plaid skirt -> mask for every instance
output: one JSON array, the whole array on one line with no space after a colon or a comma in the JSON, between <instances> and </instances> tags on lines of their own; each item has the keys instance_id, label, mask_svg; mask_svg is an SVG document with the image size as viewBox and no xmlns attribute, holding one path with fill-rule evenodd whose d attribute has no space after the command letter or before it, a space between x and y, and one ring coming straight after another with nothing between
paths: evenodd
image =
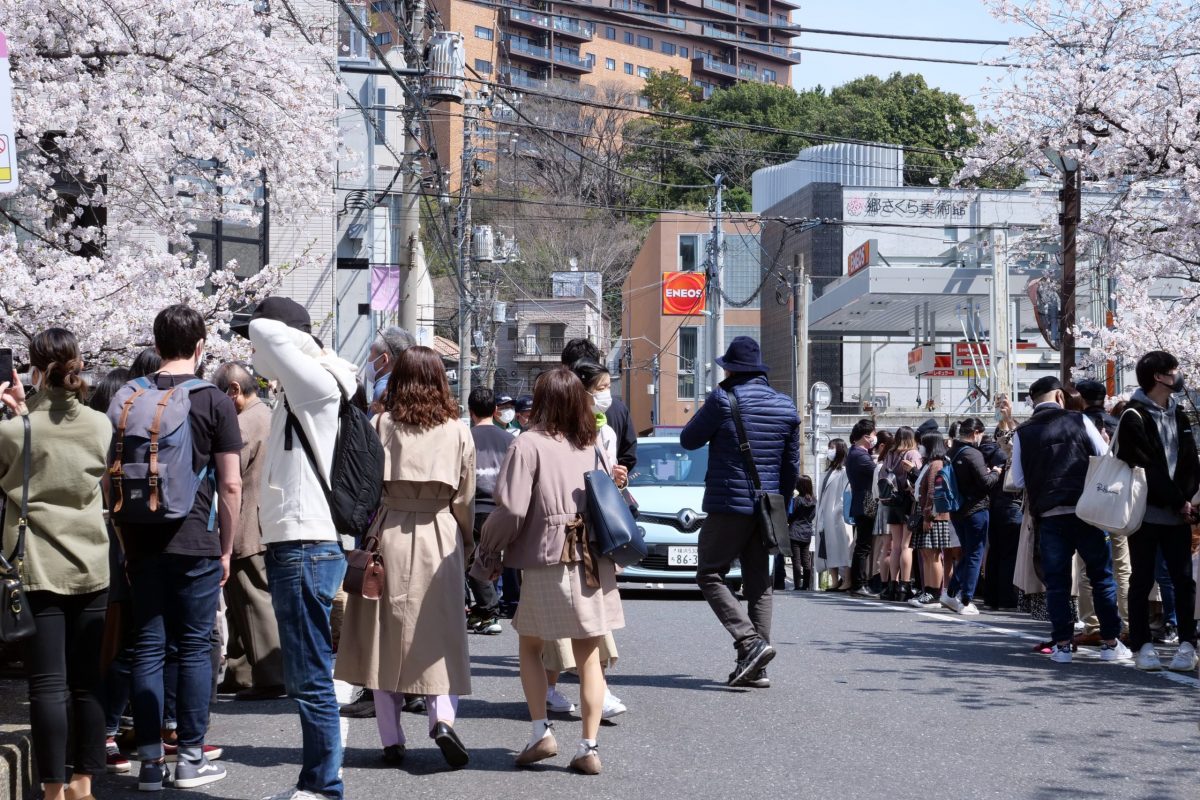
<instances>
[{"instance_id":1,"label":"plaid skirt","mask_svg":"<svg viewBox=\"0 0 1200 800\"><path fill-rule=\"evenodd\" d=\"M521 596L513 626L519 634L549 640L599 637L624 626L623 610L617 587L614 563L605 557L596 561L601 585L598 589L587 586L582 564L557 564L524 569L522 573Z\"/></svg>"},{"instance_id":2,"label":"plaid skirt","mask_svg":"<svg viewBox=\"0 0 1200 800\"><path fill-rule=\"evenodd\" d=\"M912 539L912 549L946 549L956 545L951 544L950 522L944 521L934 521L928 531L923 529L916 532Z\"/></svg>"}]
</instances>

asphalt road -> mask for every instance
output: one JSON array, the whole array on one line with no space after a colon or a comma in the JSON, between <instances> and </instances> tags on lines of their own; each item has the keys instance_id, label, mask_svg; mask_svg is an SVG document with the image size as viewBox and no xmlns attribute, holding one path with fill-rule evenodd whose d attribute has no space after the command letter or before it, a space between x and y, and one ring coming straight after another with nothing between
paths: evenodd
<instances>
[{"instance_id":1,"label":"asphalt road","mask_svg":"<svg viewBox=\"0 0 1200 800\"><path fill-rule=\"evenodd\" d=\"M512 755L524 745L529 728L517 674L516 635L508 626L500 637L471 636L474 694L462 701L457 729L472 753L467 769L450 773L426 733L425 718L406 715L410 750L402 769L382 767L374 720L351 720L346 766L347 798L539 799L584 792L590 800L605 798L878 798L882 800L960 798L1200 798L1200 738L1196 675L1149 674L1099 661L1095 650L1083 651L1072 665L1061 666L1028 651L1049 629L1020 615L988 614L972 619L831 595L776 594L774 640L780 654L770 668L770 690L729 689L722 684L733 663L733 645L697 593L626 594L627 628L617 634L621 657L610 684L631 710L600 732L604 773L598 777L576 776L565 769L579 736L579 720L564 716L555 725L562 755L540 768L523 773L512 768ZM244 704L222 697L214 710L210 741L223 744L229 778L191 793L254 800L294 782L300 749L296 716L289 700ZM139 797L132 777L108 777L97 786L98 797ZM563 682L562 688L576 700L579 687Z\"/></svg>"}]
</instances>

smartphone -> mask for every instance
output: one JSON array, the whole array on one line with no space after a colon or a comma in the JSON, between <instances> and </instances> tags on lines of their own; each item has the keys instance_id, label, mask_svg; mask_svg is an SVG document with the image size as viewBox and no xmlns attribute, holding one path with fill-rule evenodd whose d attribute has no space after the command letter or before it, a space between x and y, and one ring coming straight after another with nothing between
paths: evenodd
<instances>
[{"instance_id":1,"label":"smartphone","mask_svg":"<svg viewBox=\"0 0 1200 800\"><path fill-rule=\"evenodd\" d=\"M12 350L9 348L0 348L0 382L7 382L11 383L13 379L13 363Z\"/></svg>"},{"instance_id":2,"label":"smartphone","mask_svg":"<svg viewBox=\"0 0 1200 800\"><path fill-rule=\"evenodd\" d=\"M1003 402L1008 400L1008 394L1001 393L996 396L995 404L994 419L998 422L1003 419L1003 415L1000 409L1000 406Z\"/></svg>"}]
</instances>

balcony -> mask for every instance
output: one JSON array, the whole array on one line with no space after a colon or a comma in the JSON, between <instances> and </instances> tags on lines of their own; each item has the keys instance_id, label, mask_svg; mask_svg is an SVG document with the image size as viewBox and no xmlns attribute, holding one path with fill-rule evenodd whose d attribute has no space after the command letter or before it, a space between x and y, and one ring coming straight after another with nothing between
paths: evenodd
<instances>
[{"instance_id":1,"label":"balcony","mask_svg":"<svg viewBox=\"0 0 1200 800\"><path fill-rule=\"evenodd\" d=\"M548 88L548 82L544 79L534 77L520 73L510 73L507 79L508 85L515 87L536 90L544 90Z\"/></svg>"},{"instance_id":2,"label":"balcony","mask_svg":"<svg viewBox=\"0 0 1200 800\"><path fill-rule=\"evenodd\" d=\"M548 62L551 61L550 51L548 47L532 44L525 40L516 38L509 36L505 36L503 41L510 55Z\"/></svg>"},{"instance_id":3,"label":"balcony","mask_svg":"<svg viewBox=\"0 0 1200 800\"><path fill-rule=\"evenodd\" d=\"M741 11L741 16L746 19L755 22L763 24L770 24L770 15L748 8L743 8Z\"/></svg>"},{"instance_id":4,"label":"balcony","mask_svg":"<svg viewBox=\"0 0 1200 800\"><path fill-rule=\"evenodd\" d=\"M801 52L785 46L739 38L737 42L739 46L783 60L798 64L801 62Z\"/></svg>"},{"instance_id":5,"label":"balcony","mask_svg":"<svg viewBox=\"0 0 1200 800\"><path fill-rule=\"evenodd\" d=\"M725 0L702 0L702 7L708 10L718 12L734 17L738 17L738 9L736 4Z\"/></svg>"},{"instance_id":6,"label":"balcony","mask_svg":"<svg viewBox=\"0 0 1200 800\"><path fill-rule=\"evenodd\" d=\"M553 60L555 64L561 67L585 73L592 71L594 64L594 56L581 57L577 51L570 50L556 47L553 54Z\"/></svg>"},{"instance_id":7,"label":"balcony","mask_svg":"<svg viewBox=\"0 0 1200 800\"><path fill-rule=\"evenodd\" d=\"M552 20L552 28L557 34L583 41L591 41L594 35L595 25L590 22L585 22L574 18L559 16L554 16Z\"/></svg>"},{"instance_id":8,"label":"balcony","mask_svg":"<svg viewBox=\"0 0 1200 800\"><path fill-rule=\"evenodd\" d=\"M660 16L647 16L640 12L650 12L657 14L660 10L655 4L642 2L638 0L607 0L608 7L622 13L636 18L640 24L645 24L665 27L678 27L675 25L671 25L667 18ZM694 4L699 5L700 0L693 0Z\"/></svg>"},{"instance_id":9,"label":"balcony","mask_svg":"<svg viewBox=\"0 0 1200 800\"><path fill-rule=\"evenodd\" d=\"M737 75L739 79L751 81L757 81L761 80L758 71L752 67L742 66L738 70Z\"/></svg>"},{"instance_id":10,"label":"balcony","mask_svg":"<svg viewBox=\"0 0 1200 800\"><path fill-rule=\"evenodd\" d=\"M531 11L526 9L509 8L507 11L509 22L517 25L521 25L536 28L542 30L549 30L551 27L551 19L548 15Z\"/></svg>"},{"instance_id":11,"label":"balcony","mask_svg":"<svg viewBox=\"0 0 1200 800\"><path fill-rule=\"evenodd\" d=\"M566 338L547 338L529 335L517 339L516 360L521 361L546 362L560 362L563 349L566 343Z\"/></svg>"},{"instance_id":12,"label":"balcony","mask_svg":"<svg viewBox=\"0 0 1200 800\"><path fill-rule=\"evenodd\" d=\"M692 67L694 71L705 72L725 77L736 78L738 75L738 68L733 64L717 60L708 55L703 55L692 59Z\"/></svg>"},{"instance_id":13,"label":"balcony","mask_svg":"<svg viewBox=\"0 0 1200 800\"><path fill-rule=\"evenodd\" d=\"M738 37L732 32L717 28L715 26L704 24L701 28L702 35L706 37L730 40L734 40Z\"/></svg>"}]
</instances>

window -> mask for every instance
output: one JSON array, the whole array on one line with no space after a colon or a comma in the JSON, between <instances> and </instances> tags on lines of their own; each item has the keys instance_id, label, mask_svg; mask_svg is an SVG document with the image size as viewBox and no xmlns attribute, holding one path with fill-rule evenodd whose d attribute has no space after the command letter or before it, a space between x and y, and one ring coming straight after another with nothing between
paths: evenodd
<instances>
[{"instance_id":1,"label":"window","mask_svg":"<svg viewBox=\"0 0 1200 800\"><path fill-rule=\"evenodd\" d=\"M652 50L654 45L653 40L650 36L638 35L637 38L637 47L644 49Z\"/></svg>"},{"instance_id":2,"label":"window","mask_svg":"<svg viewBox=\"0 0 1200 800\"><path fill-rule=\"evenodd\" d=\"M678 341L677 399L684 401L695 401L697 397L696 364L699 358L699 329L695 327L680 327Z\"/></svg>"},{"instance_id":3,"label":"window","mask_svg":"<svg viewBox=\"0 0 1200 800\"><path fill-rule=\"evenodd\" d=\"M701 236L695 234L679 235L679 270L684 271L695 271L700 264Z\"/></svg>"},{"instance_id":4,"label":"window","mask_svg":"<svg viewBox=\"0 0 1200 800\"><path fill-rule=\"evenodd\" d=\"M373 12L378 13L383 13L387 11L391 11L391 3L386 0L376 0L370 4Z\"/></svg>"},{"instance_id":5,"label":"window","mask_svg":"<svg viewBox=\"0 0 1200 800\"><path fill-rule=\"evenodd\" d=\"M223 266L231 260L238 260L236 274L240 277L250 277L259 273L265 264L269 263L270 204L260 185L256 190L256 198L265 201L257 224L250 224L250 219L230 217L207 220L195 220L195 229L190 235L193 254L204 253L211 266Z\"/></svg>"},{"instance_id":6,"label":"window","mask_svg":"<svg viewBox=\"0 0 1200 800\"><path fill-rule=\"evenodd\" d=\"M605 67L607 70L614 71L616 70L616 63L615 59L609 58L605 58Z\"/></svg>"},{"instance_id":7,"label":"window","mask_svg":"<svg viewBox=\"0 0 1200 800\"><path fill-rule=\"evenodd\" d=\"M381 46L390 45L392 42L392 33L388 30L383 32L379 32L374 35L374 41L377 46Z\"/></svg>"},{"instance_id":8,"label":"window","mask_svg":"<svg viewBox=\"0 0 1200 800\"><path fill-rule=\"evenodd\" d=\"M565 345L566 324L561 323L536 323L534 327L538 354L548 355L562 352Z\"/></svg>"},{"instance_id":9,"label":"window","mask_svg":"<svg viewBox=\"0 0 1200 800\"><path fill-rule=\"evenodd\" d=\"M623 66L624 66L624 73L628 75L634 75L634 65L628 62L625 62Z\"/></svg>"},{"instance_id":10,"label":"window","mask_svg":"<svg viewBox=\"0 0 1200 800\"><path fill-rule=\"evenodd\" d=\"M634 34L629 31L625 31L623 35L623 40L625 44L633 45L634 41Z\"/></svg>"},{"instance_id":11,"label":"window","mask_svg":"<svg viewBox=\"0 0 1200 800\"><path fill-rule=\"evenodd\" d=\"M689 48L685 46L679 46L679 55L686 60L689 56Z\"/></svg>"},{"instance_id":12,"label":"window","mask_svg":"<svg viewBox=\"0 0 1200 800\"><path fill-rule=\"evenodd\" d=\"M372 111L374 118L374 140L375 144L382 145L386 144L386 116L387 92L385 88L377 88L376 93L376 100L375 107Z\"/></svg>"},{"instance_id":13,"label":"window","mask_svg":"<svg viewBox=\"0 0 1200 800\"><path fill-rule=\"evenodd\" d=\"M605 26L604 31L604 38L611 40L616 40L616 28L609 26Z\"/></svg>"},{"instance_id":14,"label":"window","mask_svg":"<svg viewBox=\"0 0 1200 800\"><path fill-rule=\"evenodd\" d=\"M493 68L492 62L482 59L475 59L474 66L475 71L483 75L491 75Z\"/></svg>"},{"instance_id":15,"label":"window","mask_svg":"<svg viewBox=\"0 0 1200 800\"><path fill-rule=\"evenodd\" d=\"M651 68L642 66L638 66L637 71L637 75L642 78L647 79L651 77Z\"/></svg>"},{"instance_id":16,"label":"window","mask_svg":"<svg viewBox=\"0 0 1200 800\"><path fill-rule=\"evenodd\" d=\"M765 82L776 82L777 78L777 74L775 70L768 69L764 68L761 72L762 80Z\"/></svg>"},{"instance_id":17,"label":"window","mask_svg":"<svg viewBox=\"0 0 1200 800\"><path fill-rule=\"evenodd\" d=\"M650 109L650 99L644 96L638 96L638 104L639 108L646 109Z\"/></svg>"},{"instance_id":18,"label":"window","mask_svg":"<svg viewBox=\"0 0 1200 800\"><path fill-rule=\"evenodd\" d=\"M760 309L760 295L755 295L763 279L761 264L761 246L757 235L730 233L724 237L724 267L723 290L737 303L748 301L744 307L750 309Z\"/></svg>"},{"instance_id":19,"label":"window","mask_svg":"<svg viewBox=\"0 0 1200 800\"><path fill-rule=\"evenodd\" d=\"M494 37L492 29L479 26L475 26L475 37L485 40L492 41Z\"/></svg>"},{"instance_id":20,"label":"window","mask_svg":"<svg viewBox=\"0 0 1200 800\"><path fill-rule=\"evenodd\" d=\"M677 53L677 48L675 44L667 41L662 41L660 44L661 52L667 55L673 56Z\"/></svg>"}]
</instances>

